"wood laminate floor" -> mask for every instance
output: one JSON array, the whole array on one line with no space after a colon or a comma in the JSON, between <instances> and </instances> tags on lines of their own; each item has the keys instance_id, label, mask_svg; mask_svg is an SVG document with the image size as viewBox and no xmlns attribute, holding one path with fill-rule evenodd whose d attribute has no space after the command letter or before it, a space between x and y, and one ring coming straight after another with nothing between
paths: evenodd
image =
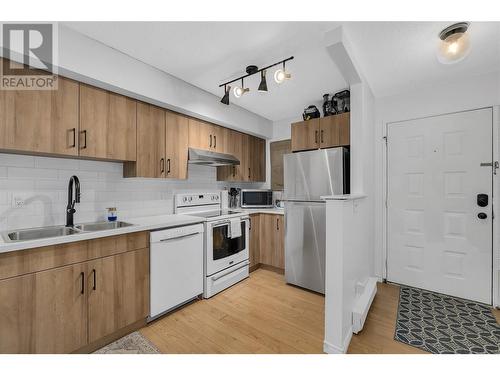
<instances>
[{"instance_id":1,"label":"wood laminate floor","mask_svg":"<svg viewBox=\"0 0 500 375\"><path fill-rule=\"evenodd\" d=\"M323 353L324 319L324 297L286 284L283 275L264 269L258 269L250 274L248 279L207 300L197 301L156 321L141 329L141 333L157 346L164 353ZM399 294L399 286L378 283L378 291L371 308L362 333L353 336L348 353L399 353L404 354L425 352L393 340L395 327ZM494 313L499 321L500 313L497 309Z\"/></svg>"}]
</instances>

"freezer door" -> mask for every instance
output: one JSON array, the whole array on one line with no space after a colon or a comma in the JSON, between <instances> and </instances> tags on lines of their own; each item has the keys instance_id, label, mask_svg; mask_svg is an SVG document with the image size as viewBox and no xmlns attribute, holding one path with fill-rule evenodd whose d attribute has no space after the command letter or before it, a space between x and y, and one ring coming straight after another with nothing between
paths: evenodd
<instances>
[{"instance_id":1,"label":"freezer door","mask_svg":"<svg viewBox=\"0 0 500 375\"><path fill-rule=\"evenodd\" d=\"M311 151L295 153L284 155L284 200L302 200L309 201L319 200L321 196L339 194L343 194L344 190L343 185L343 159L344 149L340 147L331 149Z\"/></svg>"},{"instance_id":2,"label":"freezer door","mask_svg":"<svg viewBox=\"0 0 500 375\"><path fill-rule=\"evenodd\" d=\"M285 206L285 274L286 282L292 284L324 294L325 286L325 250L326 234L325 230L326 208L326 203L296 202L286 201Z\"/></svg>"}]
</instances>

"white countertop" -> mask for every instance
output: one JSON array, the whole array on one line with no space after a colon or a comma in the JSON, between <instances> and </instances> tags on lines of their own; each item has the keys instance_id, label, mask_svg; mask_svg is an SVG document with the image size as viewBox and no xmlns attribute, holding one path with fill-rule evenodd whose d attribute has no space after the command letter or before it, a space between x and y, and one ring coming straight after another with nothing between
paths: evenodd
<instances>
[{"instance_id":1,"label":"white countertop","mask_svg":"<svg viewBox=\"0 0 500 375\"><path fill-rule=\"evenodd\" d=\"M284 215L285 211L284 208L257 208L253 209L238 209L235 211L239 211L244 212L250 214L264 213L271 214L275 214Z\"/></svg>"},{"instance_id":2,"label":"white countertop","mask_svg":"<svg viewBox=\"0 0 500 375\"><path fill-rule=\"evenodd\" d=\"M128 223L135 224L132 226L109 230L79 233L72 235L64 236L17 242L5 242L0 235L0 253L8 252L67 243L118 235L129 233L181 226L204 222L203 218L187 215L174 215L164 215L143 217L123 220Z\"/></svg>"}]
</instances>

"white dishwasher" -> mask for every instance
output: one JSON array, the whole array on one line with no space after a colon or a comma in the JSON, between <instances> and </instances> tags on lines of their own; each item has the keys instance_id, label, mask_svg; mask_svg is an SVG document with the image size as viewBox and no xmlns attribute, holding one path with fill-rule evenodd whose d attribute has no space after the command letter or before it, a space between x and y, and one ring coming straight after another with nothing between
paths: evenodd
<instances>
[{"instance_id":1,"label":"white dishwasher","mask_svg":"<svg viewBox=\"0 0 500 375\"><path fill-rule=\"evenodd\" d=\"M148 321L153 320L167 312L185 303L194 299L203 292L203 262L204 256L203 251L203 236L204 228L203 224L195 224L150 232L150 315Z\"/></svg>"}]
</instances>

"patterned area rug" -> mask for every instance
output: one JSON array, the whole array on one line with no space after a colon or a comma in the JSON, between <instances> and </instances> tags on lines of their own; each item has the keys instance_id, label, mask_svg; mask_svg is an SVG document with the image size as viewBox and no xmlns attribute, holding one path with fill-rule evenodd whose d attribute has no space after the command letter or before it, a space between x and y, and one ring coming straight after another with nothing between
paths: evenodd
<instances>
[{"instance_id":1,"label":"patterned area rug","mask_svg":"<svg viewBox=\"0 0 500 375\"><path fill-rule=\"evenodd\" d=\"M116 341L111 343L104 347L94 352L93 354L160 354L159 350L147 339L139 332L135 332L123 337Z\"/></svg>"},{"instance_id":2,"label":"patterned area rug","mask_svg":"<svg viewBox=\"0 0 500 375\"><path fill-rule=\"evenodd\" d=\"M401 286L395 335L394 340L437 354L473 354L500 353L500 327L488 306L454 297L405 286Z\"/></svg>"}]
</instances>

